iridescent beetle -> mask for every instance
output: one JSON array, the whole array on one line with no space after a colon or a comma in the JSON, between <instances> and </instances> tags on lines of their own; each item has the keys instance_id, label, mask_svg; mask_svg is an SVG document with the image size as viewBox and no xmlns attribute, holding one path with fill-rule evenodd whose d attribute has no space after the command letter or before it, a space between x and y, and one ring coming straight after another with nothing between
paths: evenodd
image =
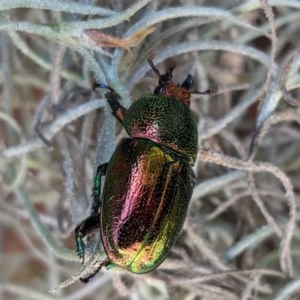
<instances>
[{"instance_id":1,"label":"iridescent beetle","mask_svg":"<svg viewBox=\"0 0 300 300\"><path fill-rule=\"evenodd\" d=\"M138 274L150 272L159 266L165 259L178 237L184 222L194 186L195 176L191 167L195 162L197 154L198 137L197 126L189 109L191 90L194 80L190 74L179 87L172 82L172 73L175 67L169 68L165 74L161 74L153 63L153 57L148 56L148 62L159 79L158 85L155 89L153 94L142 96L126 110L119 102L119 96L111 89L106 93L106 97L112 110L113 115L121 122L130 137L122 139L117 146L109 162L98 167L95 177L92 208L90 216L81 222L75 229L75 237L77 245L77 251L80 258L84 260L85 250L84 237L99 230L107 258L93 274L80 280L87 282L104 266L108 269L118 266ZM106 176L104 187L101 194L101 177ZM200 94L210 94L210 90L204 92L194 92ZM103 87L101 84L95 87Z\"/></svg>"}]
</instances>

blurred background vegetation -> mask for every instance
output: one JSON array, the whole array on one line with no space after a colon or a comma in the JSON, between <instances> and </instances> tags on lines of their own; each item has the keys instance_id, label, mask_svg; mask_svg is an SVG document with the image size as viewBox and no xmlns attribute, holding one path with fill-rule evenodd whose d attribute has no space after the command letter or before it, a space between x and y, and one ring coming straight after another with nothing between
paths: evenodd
<instances>
[{"instance_id":1,"label":"blurred background vegetation","mask_svg":"<svg viewBox=\"0 0 300 300\"><path fill-rule=\"evenodd\" d=\"M187 300L264 299L300 299L300 234L299 230L300 156L299 106L300 64L300 0L203 1L199 0L121 1L0 0L0 55L1 59L0 134L0 299L66 299L183 299ZM76 255L73 231L76 225L88 215L94 172L98 164L108 161L116 144L126 133L115 121L103 95L92 92L92 82L96 81L110 86L121 95L123 105L127 107L141 95L152 92L158 81L145 60L149 51L155 52L154 62L162 72L175 63L174 81L182 83L188 72L195 77L195 89L201 91L217 85L217 94L212 96L193 96L191 107L199 128L199 155L195 168L197 181L186 222L178 241L166 261L156 270L148 274L138 276L119 270L102 271L86 286L78 281L82 267ZM99 236L94 236L88 247L92 259L104 259L103 251L98 249Z\"/></svg>"}]
</instances>

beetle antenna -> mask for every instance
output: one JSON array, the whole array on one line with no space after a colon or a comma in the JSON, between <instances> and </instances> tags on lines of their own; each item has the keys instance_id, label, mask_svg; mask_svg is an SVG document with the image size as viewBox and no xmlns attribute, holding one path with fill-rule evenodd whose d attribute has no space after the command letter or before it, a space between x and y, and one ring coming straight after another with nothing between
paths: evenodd
<instances>
[{"instance_id":1,"label":"beetle antenna","mask_svg":"<svg viewBox=\"0 0 300 300\"><path fill-rule=\"evenodd\" d=\"M153 62L153 60L155 56L153 52L150 52L147 56L147 60L152 69L156 75L157 75L160 79L161 75L159 71L155 66Z\"/></svg>"},{"instance_id":2,"label":"beetle antenna","mask_svg":"<svg viewBox=\"0 0 300 300\"><path fill-rule=\"evenodd\" d=\"M218 92L218 88L217 86L213 86L207 90L203 92L199 91L194 91L190 93L192 94L208 95L216 95Z\"/></svg>"}]
</instances>

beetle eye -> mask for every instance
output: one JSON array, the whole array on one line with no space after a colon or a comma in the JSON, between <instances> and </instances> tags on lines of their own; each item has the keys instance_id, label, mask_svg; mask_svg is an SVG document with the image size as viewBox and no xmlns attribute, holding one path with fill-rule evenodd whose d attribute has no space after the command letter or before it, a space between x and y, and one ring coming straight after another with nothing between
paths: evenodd
<instances>
[{"instance_id":1,"label":"beetle eye","mask_svg":"<svg viewBox=\"0 0 300 300\"><path fill-rule=\"evenodd\" d=\"M153 94L155 95L159 95L162 94L164 87L162 85L158 85L154 90Z\"/></svg>"},{"instance_id":2,"label":"beetle eye","mask_svg":"<svg viewBox=\"0 0 300 300\"><path fill-rule=\"evenodd\" d=\"M194 83L194 79L192 75L188 74L185 80L181 85L181 87L186 89L189 90L193 87Z\"/></svg>"}]
</instances>

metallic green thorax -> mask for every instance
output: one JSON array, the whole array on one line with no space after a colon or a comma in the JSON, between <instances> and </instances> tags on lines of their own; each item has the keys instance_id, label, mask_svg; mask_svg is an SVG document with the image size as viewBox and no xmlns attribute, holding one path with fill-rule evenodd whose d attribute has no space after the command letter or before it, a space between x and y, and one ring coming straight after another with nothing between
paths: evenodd
<instances>
[{"instance_id":1,"label":"metallic green thorax","mask_svg":"<svg viewBox=\"0 0 300 300\"><path fill-rule=\"evenodd\" d=\"M124 115L123 125L131 137L136 137L147 138L176 152L185 156L190 162L194 163L196 158L197 152L198 139L197 126L193 119L190 109L187 105L173 97L167 96L146 95L141 97L128 109Z\"/></svg>"}]
</instances>

